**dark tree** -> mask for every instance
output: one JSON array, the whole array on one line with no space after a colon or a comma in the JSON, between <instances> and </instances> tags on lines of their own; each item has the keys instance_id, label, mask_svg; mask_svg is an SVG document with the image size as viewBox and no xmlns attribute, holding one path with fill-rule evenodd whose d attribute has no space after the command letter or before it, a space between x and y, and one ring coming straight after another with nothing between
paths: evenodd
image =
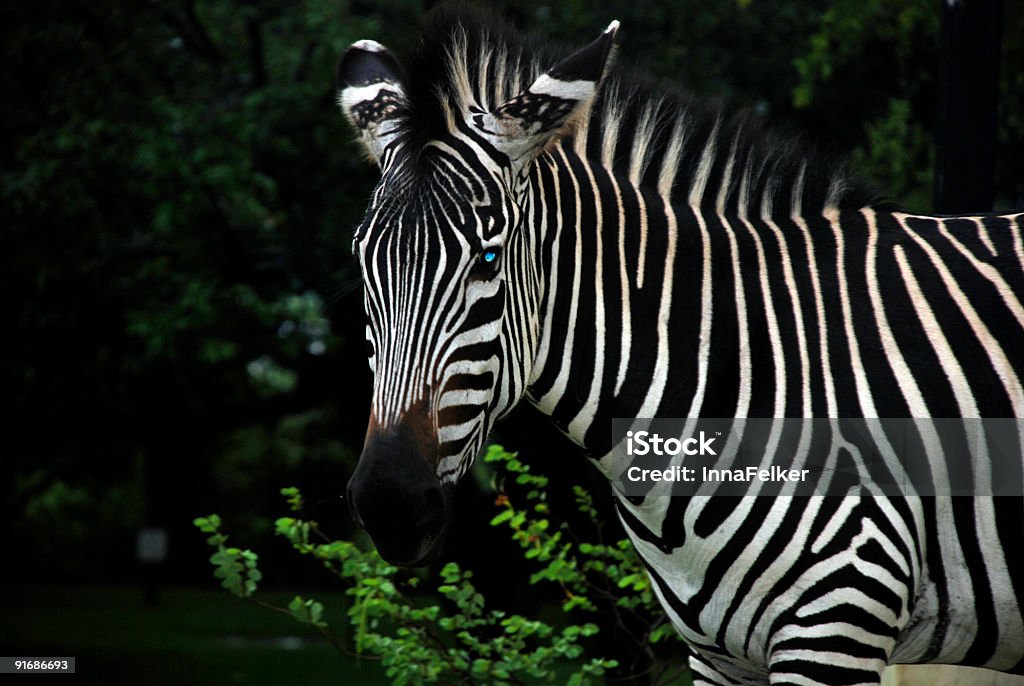
<instances>
[{"instance_id":1,"label":"dark tree","mask_svg":"<svg viewBox=\"0 0 1024 686\"><path fill-rule=\"evenodd\" d=\"M1003 12L1003 0L944 0L943 7L940 52L938 119L936 126L935 211L944 214L980 213L992 211L995 192L995 171L1000 60Z\"/></svg>"}]
</instances>

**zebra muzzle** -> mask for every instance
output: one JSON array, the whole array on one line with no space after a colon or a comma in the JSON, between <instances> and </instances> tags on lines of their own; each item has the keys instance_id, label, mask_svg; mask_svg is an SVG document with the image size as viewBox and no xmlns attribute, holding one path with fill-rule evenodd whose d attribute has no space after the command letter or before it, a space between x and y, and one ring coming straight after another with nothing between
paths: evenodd
<instances>
[{"instance_id":1,"label":"zebra muzzle","mask_svg":"<svg viewBox=\"0 0 1024 686\"><path fill-rule=\"evenodd\" d=\"M439 554L449 522L448 494L435 474L436 444L420 440L406 423L402 422L393 428L382 429L371 424L359 463L347 486L348 502L354 518L367 531L381 556L396 565L415 566L430 564Z\"/></svg>"}]
</instances>

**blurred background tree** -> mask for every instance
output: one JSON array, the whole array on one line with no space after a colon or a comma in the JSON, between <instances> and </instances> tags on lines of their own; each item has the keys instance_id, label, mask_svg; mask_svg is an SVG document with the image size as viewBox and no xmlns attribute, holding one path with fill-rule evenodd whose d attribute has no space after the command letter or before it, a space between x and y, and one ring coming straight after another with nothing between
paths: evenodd
<instances>
[{"instance_id":1,"label":"blurred background tree","mask_svg":"<svg viewBox=\"0 0 1024 686\"><path fill-rule=\"evenodd\" d=\"M171 532L166 580L179 583L208 579L203 542L190 531L193 516L216 509L230 521L235 536L254 546L271 539L278 487L294 483L308 495L313 514L338 537L356 533L338 497L355 464L366 422L370 380L364 357L362 302L348 245L377 174L363 159L333 102L333 67L347 43L370 36L398 49L410 44L430 0L145 0L40 0L1 8L5 145L0 148L0 249L7 265L0 275L10 313L2 373L10 408L0 416L0 549L19 552L2 574L20 580L133 582L136 531L148 524ZM622 20L621 59L638 63L659 78L748 109L855 159L865 176L891 198L921 212L930 209L940 0L689 0L682 2L500 0L488 4L525 28L574 46L586 42L613 17ZM1006 0L996 178L998 208L1024 204L1024 0ZM502 576L510 544L488 533L493 496L469 479L446 555L478 571L478 586L522 600ZM562 439L523 409L498 431L506 445L546 464L554 482L568 483L576 463ZM266 562L267 579L305 581Z\"/></svg>"}]
</instances>

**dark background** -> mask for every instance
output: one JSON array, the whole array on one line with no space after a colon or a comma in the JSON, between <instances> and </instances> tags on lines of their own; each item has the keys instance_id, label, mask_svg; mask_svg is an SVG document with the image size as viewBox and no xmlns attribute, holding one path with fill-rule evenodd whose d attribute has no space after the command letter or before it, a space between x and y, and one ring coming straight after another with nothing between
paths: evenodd
<instances>
[{"instance_id":1,"label":"dark background","mask_svg":"<svg viewBox=\"0 0 1024 686\"><path fill-rule=\"evenodd\" d=\"M278 488L299 485L311 503L311 514L336 536L359 535L338 499L362 444L371 381L364 353L361 293L350 252L350 235L376 179L375 168L364 161L333 101L333 68L345 45L365 37L396 47L410 45L429 2L413 0L193 1L39 0L2 5L4 145L0 149L2 287L7 301L1 389L9 404L0 417L0 570L15 592L54 594L101 585L134 588L143 575L135 556L135 534L143 525L167 528L170 545L160 584L213 586L204 541L190 524L193 517L219 511L237 544L262 549L266 586L279 588L330 583L294 561L271 535L273 519L285 512ZM516 23L574 47L589 42L613 17L622 21L620 59L638 63L659 78L754 111L853 159L864 176L890 198L917 212L932 210L941 0L698 0L659 2L489 2ZM996 208L1024 206L1024 0L1005 0L994 185ZM486 524L494 509L488 474L482 467L467 481L446 556L471 566L499 603L520 602L526 591L507 581L511 544ZM496 437L565 485L583 460L526 408L499 429ZM33 606L28 602L14 622L27 622Z\"/></svg>"}]
</instances>

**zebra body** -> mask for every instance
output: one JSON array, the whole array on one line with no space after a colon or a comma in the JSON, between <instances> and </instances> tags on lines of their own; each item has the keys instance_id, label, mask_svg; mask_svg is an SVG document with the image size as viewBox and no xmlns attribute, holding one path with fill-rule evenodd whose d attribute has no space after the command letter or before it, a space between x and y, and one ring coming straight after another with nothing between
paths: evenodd
<instances>
[{"instance_id":1,"label":"zebra body","mask_svg":"<svg viewBox=\"0 0 1024 686\"><path fill-rule=\"evenodd\" d=\"M595 457L610 453L611 418L633 416L813 416L836 417L1019 416L1022 394L1017 376L1024 360L1024 321L1019 317L1022 288L1021 215L945 220L872 210L834 211L817 218L775 219L724 212L703 214L643 196L627 179L597 202L647 207L648 242L676 242L640 273L621 266L640 264L639 255L628 255L614 226L600 238L563 220L548 227L569 226L572 236L552 241L565 267L593 264L602 255L602 300L553 305L550 320L566 323L542 332L541 361L534 369L527 396ZM623 522L651 573L663 605L700 660L738 680L761 675L800 651L817 649L833 657L836 630L858 633L868 667L881 670L887 662L968 664L1020 671L1024 647L1019 601L1024 571L1009 558L1024 541L1024 509L1019 498L917 498L894 502L868 495L843 498L709 500L654 497L636 505L623 497L617 501ZM671 304L664 333L631 338L627 347L614 335L623 330L658 332L658 318L635 312L644 299ZM562 373L575 360L594 360L601 344L603 362L572 374ZM824 586L862 609L823 604ZM555 348L569 330L566 353L543 357L545 334ZM540 164L538 189L558 178L557 160L548 171ZM568 299L581 289L559 288L557 277L544 292ZM820 621L809 632L797 618L803 607ZM884 626L868 629L864 610L888 618ZM924 280L943 283L937 298L922 295ZM898 274L903 293L879 282L884 274ZM951 281L946 271L958 260L968 265ZM688 252L670 233L691 233ZM708 585L706 566L713 566L723 577ZM563 167L581 164L560 150ZM772 580L785 577L785 589L772 588ZM703 326L701 312L715 312ZM952 530L969 534L950 541ZM757 529L736 534L754 521ZM706 235L707 245L691 240Z\"/></svg>"},{"instance_id":2,"label":"zebra body","mask_svg":"<svg viewBox=\"0 0 1024 686\"><path fill-rule=\"evenodd\" d=\"M873 207L847 176L743 119L731 119L676 96L648 93L613 74L603 80L616 23L591 45L561 61L525 51L498 27L474 16L441 13L427 30L410 77L379 44L362 41L349 50L339 68L340 104L384 174L353 243L364 277L375 383L366 447L348 489L354 512L387 558L417 565L436 555L448 523L450 486L467 470L494 421L526 397L613 477L611 419L624 417L1024 417L1024 256L1022 215L946 218L914 216ZM883 497L861 490L839 498L617 497L617 511L648 569L665 610L693 650L690 666L704 683L876 683L889 662L945 662L1020 672L1024 666L1024 574L1010 558L1024 542L1022 498Z\"/></svg>"}]
</instances>

